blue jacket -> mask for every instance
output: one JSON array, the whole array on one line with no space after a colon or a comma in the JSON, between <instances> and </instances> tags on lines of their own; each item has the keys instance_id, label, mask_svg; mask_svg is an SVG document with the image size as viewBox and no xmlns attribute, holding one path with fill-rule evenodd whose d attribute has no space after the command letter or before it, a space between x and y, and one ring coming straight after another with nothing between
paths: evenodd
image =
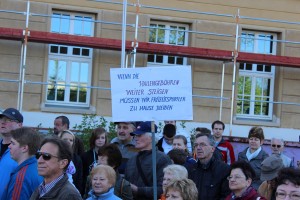
<instances>
[{"instance_id":1,"label":"blue jacket","mask_svg":"<svg viewBox=\"0 0 300 200\"><path fill-rule=\"evenodd\" d=\"M114 194L114 187L113 187L111 188L110 188L108 192L105 193L98 196L95 195L92 189L89 193L89 195L90 195L92 196L85 200L121 200L121 198L120 198L115 195Z\"/></svg>"},{"instance_id":2,"label":"blue jacket","mask_svg":"<svg viewBox=\"0 0 300 200\"><path fill-rule=\"evenodd\" d=\"M8 200L12 199L17 200L22 200L29 199L32 194L36 188L40 185L44 178L38 175L37 166L37 161L35 157L30 157L19 165L11 174L9 182L5 188L2 196L1 200Z\"/></svg>"},{"instance_id":3,"label":"blue jacket","mask_svg":"<svg viewBox=\"0 0 300 200\"><path fill-rule=\"evenodd\" d=\"M8 183L10 179L10 175L13 170L18 166L18 163L11 158L9 149L7 149L2 156L1 158L0 156L0 198L2 197L4 190L5 187ZM0 141L0 145L2 142L2 138ZM0 146L0 151L1 149L1 144Z\"/></svg>"}]
</instances>

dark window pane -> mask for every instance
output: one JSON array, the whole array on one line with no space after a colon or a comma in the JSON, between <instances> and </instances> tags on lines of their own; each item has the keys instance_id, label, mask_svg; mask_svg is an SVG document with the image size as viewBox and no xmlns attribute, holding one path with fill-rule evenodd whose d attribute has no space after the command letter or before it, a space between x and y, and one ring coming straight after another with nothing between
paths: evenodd
<instances>
[{"instance_id":1,"label":"dark window pane","mask_svg":"<svg viewBox=\"0 0 300 200\"><path fill-rule=\"evenodd\" d=\"M244 67L245 63L240 63L239 68L240 70L244 70Z\"/></svg>"},{"instance_id":2,"label":"dark window pane","mask_svg":"<svg viewBox=\"0 0 300 200\"><path fill-rule=\"evenodd\" d=\"M78 87L71 87L70 90L70 101L73 102L77 102L77 91Z\"/></svg>"},{"instance_id":3,"label":"dark window pane","mask_svg":"<svg viewBox=\"0 0 300 200\"><path fill-rule=\"evenodd\" d=\"M50 50L51 53L58 53L58 46L55 46L51 45Z\"/></svg>"},{"instance_id":4,"label":"dark window pane","mask_svg":"<svg viewBox=\"0 0 300 200\"><path fill-rule=\"evenodd\" d=\"M263 69L263 65L259 64L257 66L257 71L265 71Z\"/></svg>"},{"instance_id":5,"label":"dark window pane","mask_svg":"<svg viewBox=\"0 0 300 200\"><path fill-rule=\"evenodd\" d=\"M67 53L68 49L67 47L60 47L60 53L63 54L67 54L68 52Z\"/></svg>"},{"instance_id":6,"label":"dark window pane","mask_svg":"<svg viewBox=\"0 0 300 200\"><path fill-rule=\"evenodd\" d=\"M246 70L252 71L252 64L247 63L246 66Z\"/></svg>"},{"instance_id":7,"label":"dark window pane","mask_svg":"<svg viewBox=\"0 0 300 200\"><path fill-rule=\"evenodd\" d=\"M175 57L169 56L168 59L168 64L175 64Z\"/></svg>"},{"instance_id":8,"label":"dark window pane","mask_svg":"<svg viewBox=\"0 0 300 200\"><path fill-rule=\"evenodd\" d=\"M161 55L156 55L156 62L159 63L163 63L163 56Z\"/></svg>"},{"instance_id":9,"label":"dark window pane","mask_svg":"<svg viewBox=\"0 0 300 200\"><path fill-rule=\"evenodd\" d=\"M265 72L271 72L271 66L270 65L266 65L265 68Z\"/></svg>"},{"instance_id":10,"label":"dark window pane","mask_svg":"<svg viewBox=\"0 0 300 200\"><path fill-rule=\"evenodd\" d=\"M82 56L89 56L90 52L90 50L88 49L84 49L83 47L82 52Z\"/></svg>"},{"instance_id":11,"label":"dark window pane","mask_svg":"<svg viewBox=\"0 0 300 200\"><path fill-rule=\"evenodd\" d=\"M53 85L48 85L47 98L47 100L55 100L55 86Z\"/></svg>"},{"instance_id":12,"label":"dark window pane","mask_svg":"<svg viewBox=\"0 0 300 200\"><path fill-rule=\"evenodd\" d=\"M179 65L183 65L183 57L177 57L177 64Z\"/></svg>"},{"instance_id":13,"label":"dark window pane","mask_svg":"<svg viewBox=\"0 0 300 200\"><path fill-rule=\"evenodd\" d=\"M60 86L60 87L57 91L57 101L64 101L65 89L65 87L64 86Z\"/></svg>"},{"instance_id":14,"label":"dark window pane","mask_svg":"<svg viewBox=\"0 0 300 200\"><path fill-rule=\"evenodd\" d=\"M154 62L154 55L152 54L150 55L148 55L148 62Z\"/></svg>"},{"instance_id":15,"label":"dark window pane","mask_svg":"<svg viewBox=\"0 0 300 200\"><path fill-rule=\"evenodd\" d=\"M79 95L79 102L84 103L86 103L86 94L87 96L86 88L80 88Z\"/></svg>"},{"instance_id":16,"label":"dark window pane","mask_svg":"<svg viewBox=\"0 0 300 200\"><path fill-rule=\"evenodd\" d=\"M73 55L80 55L80 48L73 48Z\"/></svg>"}]
</instances>

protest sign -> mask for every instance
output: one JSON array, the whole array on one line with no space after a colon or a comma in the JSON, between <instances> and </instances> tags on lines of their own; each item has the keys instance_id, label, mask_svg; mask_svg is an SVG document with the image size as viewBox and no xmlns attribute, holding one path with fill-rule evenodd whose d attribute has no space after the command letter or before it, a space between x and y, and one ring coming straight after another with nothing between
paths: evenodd
<instances>
[{"instance_id":1,"label":"protest sign","mask_svg":"<svg viewBox=\"0 0 300 200\"><path fill-rule=\"evenodd\" d=\"M193 120L192 95L192 91L191 66L170 66L168 67L153 67L131 68L113 68L110 70L112 103L112 115L113 121L140 121L171 120Z\"/></svg>"}]
</instances>

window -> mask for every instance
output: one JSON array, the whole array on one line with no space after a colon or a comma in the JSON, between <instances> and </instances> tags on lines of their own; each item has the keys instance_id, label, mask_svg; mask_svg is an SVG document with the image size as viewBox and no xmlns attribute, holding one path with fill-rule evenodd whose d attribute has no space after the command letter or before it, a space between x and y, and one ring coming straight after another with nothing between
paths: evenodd
<instances>
[{"instance_id":1,"label":"window","mask_svg":"<svg viewBox=\"0 0 300 200\"><path fill-rule=\"evenodd\" d=\"M237 105L237 117L260 119L271 120L272 118L273 104L268 102L273 101L274 89L275 70L275 66L259 64L240 63L239 72L238 84ZM243 31L241 35L241 42L240 51L247 52L265 54L276 54L276 46L274 40L276 40L276 35L268 33L260 32L247 31Z\"/></svg>"},{"instance_id":2,"label":"window","mask_svg":"<svg viewBox=\"0 0 300 200\"><path fill-rule=\"evenodd\" d=\"M188 31L188 26L183 24L169 24L161 22L151 22L149 30L149 42L154 43L165 44L183 46L187 46L188 44L188 33L184 31ZM148 65L186 65L187 63L187 58L176 56L170 56L154 54L149 54L148 57Z\"/></svg>"},{"instance_id":3,"label":"window","mask_svg":"<svg viewBox=\"0 0 300 200\"><path fill-rule=\"evenodd\" d=\"M46 99L48 104L62 105L81 106L85 107L89 106L90 94L90 89L88 87L91 83L92 57L92 49L90 48L71 46L51 44L49 46L48 75L48 83L51 83L47 86ZM72 13L58 12L53 12L51 20L51 32L65 34L69 34L85 36L93 36L93 17L88 15L84 15Z\"/></svg>"}]
</instances>

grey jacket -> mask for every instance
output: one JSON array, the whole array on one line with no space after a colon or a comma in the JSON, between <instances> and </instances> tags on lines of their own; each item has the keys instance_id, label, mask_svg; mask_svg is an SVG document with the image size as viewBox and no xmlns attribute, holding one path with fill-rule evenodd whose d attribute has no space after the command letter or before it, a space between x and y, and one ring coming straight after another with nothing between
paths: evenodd
<instances>
[{"instance_id":1,"label":"grey jacket","mask_svg":"<svg viewBox=\"0 0 300 200\"><path fill-rule=\"evenodd\" d=\"M55 200L66 200L64 199L73 200L82 200L80 193L77 190L68 180L68 176L65 174L63 178L47 193L44 196L40 197L39 193L39 189L37 188L32 195L30 199L31 200Z\"/></svg>"},{"instance_id":2,"label":"grey jacket","mask_svg":"<svg viewBox=\"0 0 300 200\"><path fill-rule=\"evenodd\" d=\"M257 156L249 161L247 158L246 153L248 148L238 154L238 161L244 160L245 161L249 163L255 172L256 177L253 179L252 183L252 187L253 187L257 190L262 183L261 179L260 181L261 169L261 164L263 160L269 156L263 149L260 152Z\"/></svg>"},{"instance_id":3,"label":"grey jacket","mask_svg":"<svg viewBox=\"0 0 300 200\"><path fill-rule=\"evenodd\" d=\"M152 163L152 150L147 150L137 153L139 154L133 157L128 160L125 172L125 179L127 180L138 187L138 191L136 195L135 193L134 199L144 200L153 199L153 186ZM162 152L156 150L156 160L157 182L157 193L158 197L156 198L159 198L162 193L163 170L167 165L172 164L170 158ZM137 167L137 159L139 159L140 160L141 168L142 169L146 179L147 179L148 184L144 182L141 176Z\"/></svg>"}]
</instances>

